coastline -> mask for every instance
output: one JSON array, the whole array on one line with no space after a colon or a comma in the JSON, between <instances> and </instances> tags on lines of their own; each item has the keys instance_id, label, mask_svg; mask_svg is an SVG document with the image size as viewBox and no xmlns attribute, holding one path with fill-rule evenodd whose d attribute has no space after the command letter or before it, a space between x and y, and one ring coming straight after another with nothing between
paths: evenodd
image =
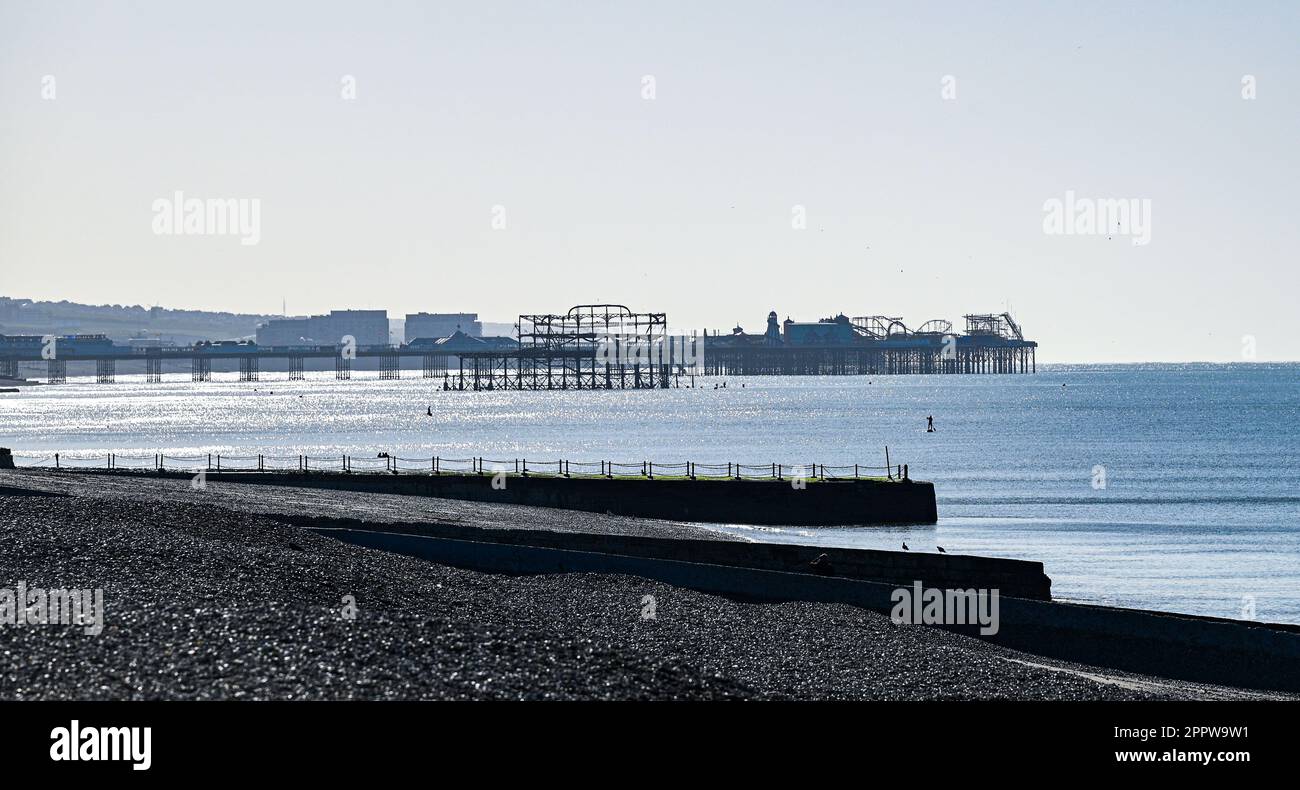
<instances>
[{"instance_id":1,"label":"coastline","mask_svg":"<svg viewBox=\"0 0 1300 790\"><path fill-rule=\"evenodd\" d=\"M359 517L378 530L398 511L429 524L602 535L718 537L698 527L574 512L403 497L376 510L375 496L213 483L200 492L177 480L90 480L80 475L23 471L0 474L5 539L0 545L4 568L29 584L103 586L108 614L102 638L64 630L55 640L39 627L0 628L0 640L26 660L4 669L16 682L0 692L10 699L334 699L652 699L1278 699L1288 695L1158 678L1045 658L936 628L894 626L885 615L845 603L761 602L700 592L628 574L592 573L503 574L469 570L343 543L291 523L291 516ZM346 595L356 601L355 621L339 616ZM655 618L645 618L646 595L655 601ZM13 496L14 489L55 496Z\"/></svg>"}]
</instances>

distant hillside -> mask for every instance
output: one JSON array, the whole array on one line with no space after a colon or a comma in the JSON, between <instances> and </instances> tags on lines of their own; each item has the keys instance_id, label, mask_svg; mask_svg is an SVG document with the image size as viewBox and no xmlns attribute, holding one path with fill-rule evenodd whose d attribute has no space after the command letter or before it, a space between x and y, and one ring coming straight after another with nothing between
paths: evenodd
<instances>
[{"instance_id":1,"label":"distant hillside","mask_svg":"<svg viewBox=\"0 0 1300 790\"><path fill-rule=\"evenodd\" d=\"M102 333L117 341L123 342L133 337L156 337L181 343L212 339L234 339L254 336L258 323L278 316L134 306L112 305L89 305L66 301L50 302L0 296L0 334L41 334Z\"/></svg>"}]
</instances>

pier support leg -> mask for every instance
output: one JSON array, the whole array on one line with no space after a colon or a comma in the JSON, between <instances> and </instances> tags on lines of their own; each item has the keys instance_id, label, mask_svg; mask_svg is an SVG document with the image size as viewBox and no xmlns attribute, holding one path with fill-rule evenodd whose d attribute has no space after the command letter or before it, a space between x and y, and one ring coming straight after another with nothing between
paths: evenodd
<instances>
[{"instance_id":1,"label":"pier support leg","mask_svg":"<svg viewBox=\"0 0 1300 790\"><path fill-rule=\"evenodd\" d=\"M206 382L211 380L211 359L204 357L196 356L192 358L192 382Z\"/></svg>"},{"instance_id":2,"label":"pier support leg","mask_svg":"<svg viewBox=\"0 0 1300 790\"><path fill-rule=\"evenodd\" d=\"M160 356L151 355L146 357L146 379L148 383L161 383L162 379L162 361Z\"/></svg>"},{"instance_id":3,"label":"pier support leg","mask_svg":"<svg viewBox=\"0 0 1300 790\"><path fill-rule=\"evenodd\" d=\"M240 382L252 382L258 380L258 358L251 356L240 357Z\"/></svg>"},{"instance_id":4,"label":"pier support leg","mask_svg":"<svg viewBox=\"0 0 1300 790\"><path fill-rule=\"evenodd\" d=\"M304 380L304 357L295 355L288 358L288 366L289 380Z\"/></svg>"},{"instance_id":5,"label":"pier support leg","mask_svg":"<svg viewBox=\"0 0 1300 790\"><path fill-rule=\"evenodd\" d=\"M335 357L335 366L336 380L349 380L351 377L351 360L342 356Z\"/></svg>"},{"instance_id":6,"label":"pier support leg","mask_svg":"<svg viewBox=\"0 0 1300 790\"><path fill-rule=\"evenodd\" d=\"M98 383L113 383L115 380L115 360L111 359L101 359L96 361L96 379Z\"/></svg>"},{"instance_id":7,"label":"pier support leg","mask_svg":"<svg viewBox=\"0 0 1300 790\"><path fill-rule=\"evenodd\" d=\"M400 357L395 353L386 353L381 354L381 361L380 380L393 380L400 379Z\"/></svg>"},{"instance_id":8,"label":"pier support leg","mask_svg":"<svg viewBox=\"0 0 1300 790\"><path fill-rule=\"evenodd\" d=\"M60 359L47 359L48 384L57 384L66 383L66 360Z\"/></svg>"}]
</instances>

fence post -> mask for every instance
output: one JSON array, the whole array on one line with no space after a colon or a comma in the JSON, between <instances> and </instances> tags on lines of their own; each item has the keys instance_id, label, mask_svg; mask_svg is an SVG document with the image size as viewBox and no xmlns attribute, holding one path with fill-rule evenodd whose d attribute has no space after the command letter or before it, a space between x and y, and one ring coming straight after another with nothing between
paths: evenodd
<instances>
[{"instance_id":1,"label":"fence post","mask_svg":"<svg viewBox=\"0 0 1300 790\"><path fill-rule=\"evenodd\" d=\"M647 475L649 479L653 479L653 462L646 462L648 465L648 473Z\"/></svg>"},{"instance_id":2,"label":"fence post","mask_svg":"<svg viewBox=\"0 0 1300 790\"><path fill-rule=\"evenodd\" d=\"M892 474L892 468L891 463L889 458L889 454L888 447L885 445L886 464L887 478L891 480L893 479Z\"/></svg>"},{"instance_id":3,"label":"fence post","mask_svg":"<svg viewBox=\"0 0 1300 790\"><path fill-rule=\"evenodd\" d=\"M854 476L855 480L858 479L859 474L858 469L858 464L855 463L854 468Z\"/></svg>"},{"instance_id":4,"label":"fence post","mask_svg":"<svg viewBox=\"0 0 1300 790\"><path fill-rule=\"evenodd\" d=\"M528 472L526 458L524 458L522 468L522 474L525 478Z\"/></svg>"},{"instance_id":5,"label":"fence post","mask_svg":"<svg viewBox=\"0 0 1300 790\"><path fill-rule=\"evenodd\" d=\"M56 452L54 456L55 457L56 465L56 469L58 469L60 465L59 455L60 454Z\"/></svg>"}]
</instances>

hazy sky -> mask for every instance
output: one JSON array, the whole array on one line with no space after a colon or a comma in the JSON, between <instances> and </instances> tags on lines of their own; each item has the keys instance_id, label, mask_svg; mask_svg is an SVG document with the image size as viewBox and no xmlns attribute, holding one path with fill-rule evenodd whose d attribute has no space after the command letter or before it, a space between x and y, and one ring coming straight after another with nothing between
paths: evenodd
<instances>
[{"instance_id":1,"label":"hazy sky","mask_svg":"<svg viewBox=\"0 0 1300 790\"><path fill-rule=\"evenodd\" d=\"M762 328L768 310L808 321L836 313L901 315L908 323L1011 308L1047 361L1242 360L1243 336L1254 337L1259 360L1298 359L1300 268L1300 3L623 3L19 2L0 0L0 295L244 311L308 313L349 306L409 311L475 311L492 322L598 300L667 313L674 328ZM188 197L259 200L260 243L245 246L236 235L158 235L153 204L179 190ZM1069 191L1079 198L1150 200L1150 243L1135 246L1128 235L1044 233L1044 203ZM1242 98L1247 74L1256 98Z\"/></svg>"}]
</instances>

